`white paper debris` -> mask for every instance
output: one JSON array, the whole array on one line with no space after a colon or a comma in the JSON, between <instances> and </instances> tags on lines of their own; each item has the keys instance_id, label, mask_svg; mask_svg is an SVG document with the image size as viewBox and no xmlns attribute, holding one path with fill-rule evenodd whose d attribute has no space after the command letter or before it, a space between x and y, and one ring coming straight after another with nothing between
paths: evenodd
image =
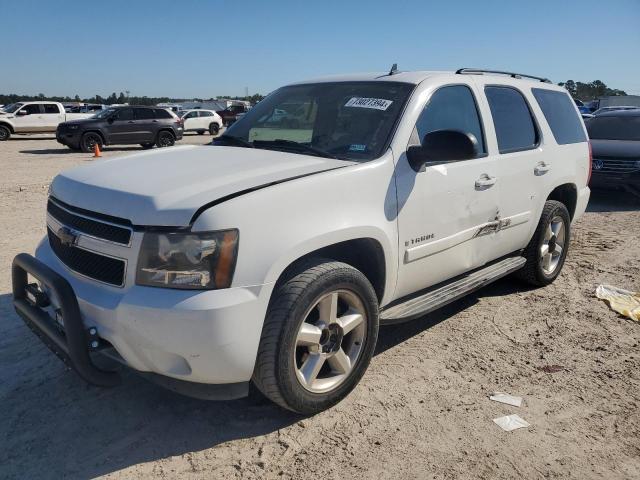
<instances>
[{"instance_id":1,"label":"white paper debris","mask_svg":"<svg viewBox=\"0 0 640 480\"><path fill-rule=\"evenodd\" d=\"M530 426L530 424L516 414L510 415L494 419L492 420L505 431L510 431L521 428L526 428Z\"/></svg>"},{"instance_id":2,"label":"white paper debris","mask_svg":"<svg viewBox=\"0 0 640 480\"><path fill-rule=\"evenodd\" d=\"M522 406L522 397L513 396L502 392L495 392L489 397L490 400L518 407Z\"/></svg>"}]
</instances>

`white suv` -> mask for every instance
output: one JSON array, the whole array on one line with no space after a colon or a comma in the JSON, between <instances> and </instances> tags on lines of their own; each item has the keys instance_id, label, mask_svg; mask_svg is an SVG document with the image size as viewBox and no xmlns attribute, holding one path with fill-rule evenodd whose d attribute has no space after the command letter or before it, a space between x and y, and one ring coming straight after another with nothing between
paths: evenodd
<instances>
[{"instance_id":1,"label":"white suv","mask_svg":"<svg viewBox=\"0 0 640 480\"><path fill-rule=\"evenodd\" d=\"M188 110L180 113L180 117L184 120L184 131L195 131L201 135L208 131L212 135L217 135L223 123L221 118L214 110L208 110L196 109L194 110Z\"/></svg>"},{"instance_id":2,"label":"white suv","mask_svg":"<svg viewBox=\"0 0 640 480\"><path fill-rule=\"evenodd\" d=\"M25 321L88 382L98 385L116 385L118 373L96 366L94 354L102 353L174 389L209 398L233 398L246 395L251 381L269 398L284 407L307 415L332 406L351 391L365 372L375 348L379 325L417 318L509 273L539 287L552 283L560 272L569 249L571 226L585 211L589 195L590 154L586 133L575 105L565 90L539 78L462 68L456 72L409 72L339 77L289 85L270 94L210 146L185 146L133 155L72 169L54 178L47 207L47 233L34 256L19 254L13 264L14 305ZM28 273L39 283L27 282Z\"/></svg>"}]
</instances>

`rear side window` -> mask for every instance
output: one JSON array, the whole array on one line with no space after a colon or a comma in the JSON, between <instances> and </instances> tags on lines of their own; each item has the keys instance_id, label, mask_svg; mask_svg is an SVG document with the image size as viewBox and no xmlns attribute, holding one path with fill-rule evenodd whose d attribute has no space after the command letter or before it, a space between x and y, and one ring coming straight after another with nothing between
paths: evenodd
<instances>
[{"instance_id":1,"label":"rear side window","mask_svg":"<svg viewBox=\"0 0 640 480\"><path fill-rule=\"evenodd\" d=\"M208 117L212 116L212 113L208 111L200 111L199 114L200 117Z\"/></svg>"},{"instance_id":2,"label":"rear side window","mask_svg":"<svg viewBox=\"0 0 640 480\"><path fill-rule=\"evenodd\" d=\"M54 104L44 104L44 113L47 114L59 114L60 112L58 105Z\"/></svg>"},{"instance_id":3,"label":"rear side window","mask_svg":"<svg viewBox=\"0 0 640 480\"><path fill-rule=\"evenodd\" d=\"M516 88L496 86L485 87L485 91L493 119L500 153L507 153L535 148L538 143L539 136L527 103L522 94Z\"/></svg>"},{"instance_id":4,"label":"rear side window","mask_svg":"<svg viewBox=\"0 0 640 480\"><path fill-rule=\"evenodd\" d=\"M478 154L486 153L482 127L474 97L469 87L462 85L455 85L440 88L434 93L421 114L416 124L416 129L421 142L427 133L439 130L456 130L473 134L478 142Z\"/></svg>"},{"instance_id":5,"label":"rear side window","mask_svg":"<svg viewBox=\"0 0 640 480\"><path fill-rule=\"evenodd\" d=\"M163 119L172 118L172 115L167 110L163 109L154 109L155 115L156 118Z\"/></svg>"},{"instance_id":6,"label":"rear side window","mask_svg":"<svg viewBox=\"0 0 640 480\"><path fill-rule=\"evenodd\" d=\"M136 120L145 120L154 119L155 117L153 111L153 109L143 108L138 108L134 110Z\"/></svg>"},{"instance_id":7,"label":"rear side window","mask_svg":"<svg viewBox=\"0 0 640 480\"><path fill-rule=\"evenodd\" d=\"M542 111L551 129L556 142L561 145L584 142L586 139L582 125L573 103L568 94L561 92L537 88L533 88L532 92Z\"/></svg>"}]
</instances>

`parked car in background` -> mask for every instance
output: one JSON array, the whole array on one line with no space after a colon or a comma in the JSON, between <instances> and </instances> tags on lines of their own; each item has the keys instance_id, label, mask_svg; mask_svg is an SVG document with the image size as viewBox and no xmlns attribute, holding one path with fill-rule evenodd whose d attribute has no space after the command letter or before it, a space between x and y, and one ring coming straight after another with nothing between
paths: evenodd
<instances>
[{"instance_id":1,"label":"parked car in background","mask_svg":"<svg viewBox=\"0 0 640 480\"><path fill-rule=\"evenodd\" d=\"M20 102L5 106L0 112L0 141L8 140L12 134L27 134L50 133L55 132L59 124L66 121L76 119L81 119L91 117L93 113L66 113L62 104L58 102L40 101L32 102Z\"/></svg>"},{"instance_id":2,"label":"parked car in background","mask_svg":"<svg viewBox=\"0 0 640 480\"><path fill-rule=\"evenodd\" d=\"M614 110L601 113L585 122L591 142L593 155L592 166L591 187L623 189L640 197L640 109L629 109L627 110Z\"/></svg>"},{"instance_id":3,"label":"parked car in background","mask_svg":"<svg viewBox=\"0 0 640 480\"><path fill-rule=\"evenodd\" d=\"M241 113L246 113L250 108L243 104L235 104L237 105L232 105L226 109L217 111L217 114L221 117L223 122L223 126L229 126L234 123L237 119L237 115Z\"/></svg>"},{"instance_id":4,"label":"parked car in background","mask_svg":"<svg viewBox=\"0 0 640 480\"><path fill-rule=\"evenodd\" d=\"M85 104L83 105L77 105L73 106L65 107L66 113L90 113L94 114L106 109L110 107L108 105L96 104Z\"/></svg>"},{"instance_id":5,"label":"parked car in background","mask_svg":"<svg viewBox=\"0 0 640 480\"><path fill-rule=\"evenodd\" d=\"M640 107L632 106L610 106L606 107L603 107L598 109L593 112L593 115L599 115L606 112L618 111L631 110L640 109Z\"/></svg>"},{"instance_id":6,"label":"parked car in background","mask_svg":"<svg viewBox=\"0 0 640 480\"><path fill-rule=\"evenodd\" d=\"M104 386L116 385L119 375L94 363L91 355L104 354L175 390L228 399L247 395L250 382L278 405L301 414L312 414L335 405L359 383L375 351L379 326L418 318L510 273L537 287L556 281L571 246L572 224L582 216L588 201L589 146L584 126L567 91L541 78L468 69L451 72L395 72L351 75L289 85L270 94L209 146L187 146L97 162L61 173L52 181L47 208L47 232L33 256L21 254L13 261L14 306L22 318L88 382ZM281 110L293 113L298 123L268 121ZM27 273L42 282L27 284Z\"/></svg>"},{"instance_id":7,"label":"parked car in background","mask_svg":"<svg viewBox=\"0 0 640 480\"><path fill-rule=\"evenodd\" d=\"M59 125L56 134L58 142L72 149L79 149L85 152L92 152L96 144L100 146L118 144L139 144L144 148L152 148L155 144L159 147L166 147L174 145L175 141L181 139L183 135L183 121L171 111L162 108L141 106L110 107L87 119L65 122Z\"/></svg>"},{"instance_id":8,"label":"parked car in background","mask_svg":"<svg viewBox=\"0 0 640 480\"><path fill-rule=\"evenodd\" d=\"M211 110L196 109L181 112L178 114L184 122L184 131L195 131L201 135L208 131L212 135L217 135L223 124L223 120L215 111Z\"/></svg>"}]
</instances>

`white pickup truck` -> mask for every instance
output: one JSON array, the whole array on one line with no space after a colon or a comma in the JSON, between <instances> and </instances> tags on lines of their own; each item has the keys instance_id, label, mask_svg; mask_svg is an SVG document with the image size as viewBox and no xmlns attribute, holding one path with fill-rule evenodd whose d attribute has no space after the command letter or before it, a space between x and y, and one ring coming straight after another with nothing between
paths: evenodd
<instances>
[{"instance_id":1,"label":"white pickup truck","mask_svg":"<svg viewBox=\"0 0 640 480\"><path fill-rule=\"evenodd\" d=\"M354 389L372 358L380 325L418 318L509 273L535 286L548 285L558 277L570 247L571 226L584 212L589 198L590 148L578 110L566 91L541 78L462 68L456 72L392 72L336 77L290 85L274 91L209 146L186 146L101 161L64 172L53 180L47 206L47 234L33 255L19 254L13 262L14 307L27 324L89 383L105 386L117 385L119 374L97 363L100 352L171 388L210 398L234 398L247 394L250 381L274 403L307 415L332 406Z\"/></svg>"},{"instance_id":2,"label":"white pickup truck","mask_svg":"<svg viewBox=\"0 0 640 480\"><path fill-rule=\"evenodd\" d=\"M31 102L20 102L5 106L0 112L0 141L8 140L13 134L55 133L58 125L63 122L78 119L88 118L95 114L95 112L85 113L66 113L62 104L57 102L43 101L33 101Z\"/></svg>"}]
</instances>

